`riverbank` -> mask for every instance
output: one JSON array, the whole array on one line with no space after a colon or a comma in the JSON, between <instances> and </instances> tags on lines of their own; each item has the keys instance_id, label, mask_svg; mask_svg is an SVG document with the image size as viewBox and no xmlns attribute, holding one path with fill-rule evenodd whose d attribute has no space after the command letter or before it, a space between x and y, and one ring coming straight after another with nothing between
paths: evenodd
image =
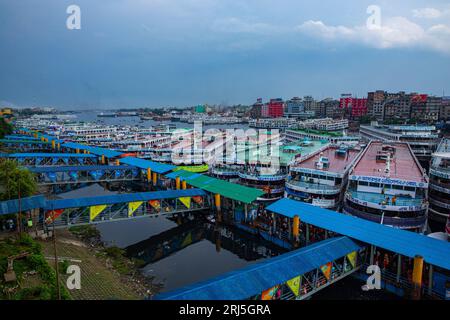
<instances>
[{"instance_id":1,"label":"riverbank","mask_svg":"<svg viewBox=\"0 0 450 320\"><path fill-rule=\"evenodd\" d=\"M69 290L72 299L79 300L113 300L117 299L134 300L138 300L147 298L157 292L157 288L152 285L151 279L146 278L141 275L139 269L140 262L137 260L131 260L125 257L122 250L116 247L105 248L100 240L99 234L95 227L90 226L77 227L70 230L62 229L56 231L56 243L58 260L60 261L59 269L65 269L69 265L79 265L81 272L81 290ZM54 268L54 248L52 240L38 240L42 246L45 257L51 266ZM65 284L68 277L64 270L60 270L61 283Z\"/></svg>"},{"instance_id":2,"label":"riverbank","mask_svg":"<svg viewBox=\"0 0 450 320\"><path fill-rule=\"evenodd\" d=\"M20 236L16 233L3 233L0 242L0 300L53 300L58 298L58 291L56 278L56 274L44 257L42 247L38 242L32 239L29 235L24 233ZM64 300L71 298L68 292L65 288L61 288L59 295ZM8 266L11 265L12 269Z\"/></svg>"}]
</instances>

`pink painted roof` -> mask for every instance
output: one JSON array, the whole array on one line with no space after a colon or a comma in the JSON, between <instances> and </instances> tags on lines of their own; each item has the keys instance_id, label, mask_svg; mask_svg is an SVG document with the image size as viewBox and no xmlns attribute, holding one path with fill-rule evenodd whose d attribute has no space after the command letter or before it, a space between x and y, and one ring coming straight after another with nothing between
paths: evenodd
<instances>
[{"instance_id":1,"label":"pink painted roof","mask_svg":"<svg viewBox=\"0 0 450 320\"><path fill-rule=\"evenodd\" d=\"M298 166L304 168L313 169L317 169L315 164L319 159L321 155L328 158L330 167L322 171L331 172L342 173L346 170L348 165L355 159L359 152L360 151L354 150L348 150L347 156L337 156L335 152L338 148L334 146L330 146L324 150L321 154L319 153L302 161Z\"/></svg>"},{"instance_id":2,"label":"pink painted roof","mask_svg":"<svg viewBox=\"0 0 450 320\"><path fill-rule=\"evenodd\" d=\"M403 143L396 143L392 146L395 146L396 150L390 166L390 175L385 173L386 163L384 162L377 162L376 159L377 152L382 150L383 142L373 142L366 148L369 148L355 166L352 175L364 176L387 177L394 179L421 182L426 182L421 171L421 169L414 159L414 157L407 144Z\"/></svg>"}]
</instances>

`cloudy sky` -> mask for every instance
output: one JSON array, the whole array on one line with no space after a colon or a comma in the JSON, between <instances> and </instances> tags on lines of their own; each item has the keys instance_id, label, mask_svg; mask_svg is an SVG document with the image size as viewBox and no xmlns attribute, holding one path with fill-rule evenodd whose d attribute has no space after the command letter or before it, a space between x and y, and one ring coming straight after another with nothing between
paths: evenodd
<instances>
[{"instance_id":1,"label":"cloudy sky","mask_svg":"<svg viewBox=\"0 0 450 320\"><path fill-rule=\"evenodd\" d=\"M127 0L0 0L0 101L18 106L46 105L67 108L162 106L187 106L200 103L252 103L258 96L266 100L272 97L290 98L309 94L317 98L336 97L345 92L361 96L374 89L415 91L439 95L450 95L450 1L428 0L399 0L379 1L351 0L333 1L321 0ZM81 30L67 30L67 7L74 4L81 8ZM367 21L373 11L367 10L373 4L380 8L380 23L367 27Z\"/></svg>"}]
</instances>

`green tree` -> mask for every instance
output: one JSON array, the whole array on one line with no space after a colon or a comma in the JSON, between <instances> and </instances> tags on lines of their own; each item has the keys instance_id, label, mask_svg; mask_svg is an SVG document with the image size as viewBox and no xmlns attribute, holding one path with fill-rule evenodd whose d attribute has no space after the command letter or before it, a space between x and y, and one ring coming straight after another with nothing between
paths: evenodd
<instances>
[{"instance_id":1,"label":"green tree","mask_svg":"<svg viewBox=\"0 0 450 320\"><path fill-rule=\"evenodd\" d=\"M13 128L11 124L7 123L4 118L0 118L0 139L3 139L5 135L11 134L13 132Z\"/></svg>"},{"instance_id":2,"label":"green tree","mask_svg":"<svg viewBox=\"0 0 450 320\"><path fill-rule=\"evenodd\" d=\"M19 196L19 189L20 191L20 195L23 199L23 197L28 197L34 194L37 190L37 184L33 174L28 170L19 166L17 162L13 160L7 159L0 161L0 200L4 200L17 199Z\"/></svg>"}]
</instances>

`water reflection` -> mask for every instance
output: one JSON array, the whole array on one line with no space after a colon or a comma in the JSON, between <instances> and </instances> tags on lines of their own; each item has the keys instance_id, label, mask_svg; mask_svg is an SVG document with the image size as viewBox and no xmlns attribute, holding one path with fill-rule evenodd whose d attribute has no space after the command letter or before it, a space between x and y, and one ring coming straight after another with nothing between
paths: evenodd
<instances>
[{"instance_id":1,"label":"water reflection","mask_svg":"<svg viewBox=\"0 0 450 320\"><path fill-rule=\"evenodd\" d=\"M162 283L164 286L162 291L172 290L195 282L202 281L220 274L244 267L250 264L285 252L284 250L231 227L227 226L217 226L208 222L204 219L200 218L193 221L186 222L140 242L127 247L126 252L129 257L141 259L145 264L142 270L145 275L155 277L157 283Z\"/></svg>"}]
</instances>

